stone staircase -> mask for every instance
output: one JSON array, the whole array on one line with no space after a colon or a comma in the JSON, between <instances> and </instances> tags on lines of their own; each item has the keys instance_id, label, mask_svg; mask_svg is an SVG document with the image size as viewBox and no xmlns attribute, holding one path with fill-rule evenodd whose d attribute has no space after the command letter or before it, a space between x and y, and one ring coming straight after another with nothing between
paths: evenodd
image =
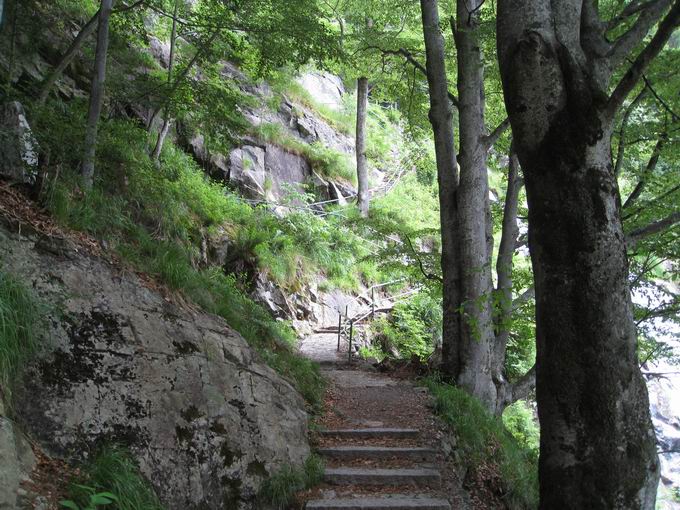
<instances>
[{"instance_id":1,"label":"stone staircase","mask_svg":"<svg viewBox=\"0 0 680 510\"><path fill-rule=\"evenodd\" d=\"M324 483L338 489L324 491L318 499L308 500L306 510L451 510L451 506L438 490L441 484L441 475L434 462L436 450L418 445L420 431L413 429L389 428L327 429L320 432L321 446L317 451L327 462L324 477Z\"/></svg>"}]
</instances>

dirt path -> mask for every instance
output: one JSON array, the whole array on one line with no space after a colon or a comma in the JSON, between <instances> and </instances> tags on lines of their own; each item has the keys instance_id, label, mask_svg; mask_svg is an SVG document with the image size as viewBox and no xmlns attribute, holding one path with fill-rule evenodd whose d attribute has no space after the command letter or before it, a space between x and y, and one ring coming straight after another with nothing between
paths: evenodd
<instances>
[{"instance_id":1,"label":"dirt path","mask_svg":"<svg viewBox=\"0 0 680 510\"><path fill-rule=\"evenodd\" d=\"M427 390L408 380L398 379L376 372L372 366L357 359L348 366L346 346L337 354L337 334L326 333L312 336L302 342L301 351L310 358L322 363L323 373L330 383L325 398L325 411L319 422L317 451L326 459L325 483L303 494L308 509L337 510L391 509L406 510L442 510L471 508L466 495L463 491L450 455L453 446L439 421L430 409L431 402Z\"/></svg>"}]
</instances>

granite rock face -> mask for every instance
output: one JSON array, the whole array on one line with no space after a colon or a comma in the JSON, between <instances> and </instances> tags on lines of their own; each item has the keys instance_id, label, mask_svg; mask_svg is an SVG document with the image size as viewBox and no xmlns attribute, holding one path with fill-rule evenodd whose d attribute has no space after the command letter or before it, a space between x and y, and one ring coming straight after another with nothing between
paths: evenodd
<instances>
[{"instance_id":1,"label":"granite rock face","mask_svg":"<svg viewBox=\"0 0 680 510\"><path fill-rule=\"evenodd\" d=\"M143 284L136 275L118 269L103 260L82 254L66 244L34 234L18 234L0 224L0 266L20 278L48 304L48 331L44 338L42 353L28 366L14 398L18 425L50 454L73 459L83 459L100 444L108 442L127 444L168 509L251 509L262 481L284 464L300 464L309 453L306 415L303 400L290 384L262 362L245 341L220 318L174 304Z\"/></svg>"}]
</instances>

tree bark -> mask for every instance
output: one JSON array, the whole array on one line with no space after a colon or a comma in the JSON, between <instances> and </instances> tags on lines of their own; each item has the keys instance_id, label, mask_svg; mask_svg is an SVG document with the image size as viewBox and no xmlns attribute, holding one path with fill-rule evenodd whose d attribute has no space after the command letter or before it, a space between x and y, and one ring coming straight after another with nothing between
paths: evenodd
<instances>
[{"instance_id":1,"label":"tree bark","mask_svg":"<svg viewBox=\"0 0 680 510\"><path fill-rule=\"evenodd\" d=\"M101 4L98 22L97 44L95 58L95 71L92 81L84 146L84 155L81 172L85 189L92 189L94 178L97 134L98 124L101 112L105 89L104 90L109 36L109 20L112 8L112 0L101 0Z\"/></svg>"},{"instance_id":2,"label":"tree bark","mask_svg":"<svg viewBox=\"0 0 680 510\"><path fill-rule=\"evenodd\" d=\"M369 208L369 189L366 152L366 123L368 92L368 81L366 77L360 77L357 81L357 107L356 130L356 157L358 188L358 192L357 197L358 207L362 217L367 217Z\"/></svg>"},{"instance_id":3,"label":"tree bark","mask_svg":"<svg viewBox=\"0 0 680 510\"><path fill-rule=\"evenodd\" d=\"M459 131L460 145L459 153L460 181L458 192L458 203L462 309L460 347L460 369L457 379L458 385L480 400L490 411L496 408L497 390L493 380L492 366L495 337L492 313L492 297L491 254L492 244L487 167L486 129L484 119L484 81L482 57L479 38L479 8L484 0L457 0L457 25L452 27L457 51Z\"/></svg>"},{"instance_id":4,"label":"tree bark","mask_svg":"<svg viewBox=\"0 0 680 510\"><path fill-rule=\"evenodd\" d=\"M601 24L593 23L593 11L584 9L581 0L546 3L539 0L500 0L498 16L498 53L506 106L526 186L529 209L529 242L536 289L537 360L536 365L537 402L541 431L539 469L540 509L654 509L659 470L654 433L650 420L647 390L637 363L636 336L628 279L628 266L620 214L620 199L611 156L611 136L613 129L612 101L606 97L612 68L590 46L593 41L604 41ZM621 101L620 94L631 89L630 77L624 77L625 87L618 86L614 102ZM643 66L651 60L649 52L643 50Z\"/></svg>"},{"instance_id":5,"label":"tree bark","mask_svg":"<svg viewBox=\"0 0 680 510\"><path fill-rule=\"evenodd\" d=\"M460 305L460 259L458 238L458 183L459 179L454 144L454 130L452 120L452 108L449 99L445 60L444 42L439 25L438 5L436 0L420 0L424 39L426 51L426 67L430 100L429 119L433 129L437 169L442 245L443 327L442 356L441 370L445 377L455 380L460 369L460 358L459 351L460 329L459 311Z\"/></svg>"}]
</instances>

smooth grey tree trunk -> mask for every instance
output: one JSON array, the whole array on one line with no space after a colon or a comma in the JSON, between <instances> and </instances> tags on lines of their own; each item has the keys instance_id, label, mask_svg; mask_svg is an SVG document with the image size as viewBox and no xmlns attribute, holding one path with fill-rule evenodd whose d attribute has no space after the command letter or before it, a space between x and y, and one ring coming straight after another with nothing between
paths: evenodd
<instances>
[{"instance_id":1,"label":"smooth grey tree trunk","mask_svg":"<svg viewBox=\"0 0 680 510\"><path fill-rule=\"evenodd\" d=\"M369 209L369 187L367 167L366 148L366 122L368 95L368 80L365 76L357 79L357 107L356 130L356 157L358 188L358 194L357 201L359 210L362 217L367 217Z\"/></svg>"},{"instance_id":2,"label":"smooth grey tree trunk","mask_svg":"<svg viewBox=\"0 0 680 510\"><path fill-rule=\"evenodd\" d=\"M460 369L457 379L458 385L480 400L490 411L496 408L497 390L493 380L493 360L495 336L492 308L493 285L491 271L491 255L492 243L488 194L487 149L484 143L486 132L484 117L484 71L479 38L479 8L484 0L457 0L456 28L452 26L457 50L459 131L460 143L458 162L460 166L460 183L458 193L459 234L461 279L461 294L463 313L461 318L460 359Z\"/></svg>"},{"instance_id":3,"label":"smooth grey tree trunk","mask_svg":"<svg viewBox=\"0 0 680 510\"><path fill-rule=\"evenodd\" d=\"M97 131L105 90L106 65L109 39L109 20L112 8L112 0L101 0L100 13L98 19L98 25L97 44L95 58L95 70L92 81L85 138L84 147L84 155L81 172L85 189L91 189L94 181Z\"/></svg>"},{"instance_id":4,"label":"smooth grey tree trunk","mask_svg":"<svg viewBox=\"0 0 680 510\"><path fill-rule=\"evenodd\" d=\"M460 370L459 344L460 338L460 322L459 318L460 298L460 259L458 237L458 194L459 178L454 145L454 134L452 108L449 99L445 60L444 42L439 25L438 5L436 0L420 0L424 38L426 53L426 67L430 100L429 119L433 129L437 169L442 243L443 331L441 372L447 377L455 380Z\"/></svg>"},{"instance_id":5,"label":"smooth grey tree trunk","mask_svg":"<svg viewBox=\"0 0 680 510\"><path fill-rule=\"evenodd\" d=\"M680 19L680 4L677 0L655 34L610 94L610 81L615 69L630 55L671 2L648 2L630 31L614 42L607 41L595 2L570 0L550 4L541 0L500 0L498 14L498 54L506 104L525 181L529 210L529 241L536 291L537 362L536 367L538 412L541 428L539 471L540 509L654 509L659 472L655 437L650 418L647 390L637 363L637 340L628 281L628 264L620 214L620 199L611 156L611 138L616 113L650 61L660 51Z\"/></svg>"},{"instance_id":6,"label":"smooth grey tree trunk","mask_svg":"<svg viewBox=\"0 0 680 510\"><path fill-rule=\"evenodd\" d=\"M499 298L499 311L496 328L497 334L496 353L494 357L498 359L505 357L505 352L510 331L510 321L513 308L512 289L512 282L513 256L519 231L517 223L517 213L519 198L522 182L519 176L519 162L515 152L511 149L509 156L509 160L506 195L505 199L502 230L498 256L496 261L497 287Z\"/></svg>"}]
</instances>

